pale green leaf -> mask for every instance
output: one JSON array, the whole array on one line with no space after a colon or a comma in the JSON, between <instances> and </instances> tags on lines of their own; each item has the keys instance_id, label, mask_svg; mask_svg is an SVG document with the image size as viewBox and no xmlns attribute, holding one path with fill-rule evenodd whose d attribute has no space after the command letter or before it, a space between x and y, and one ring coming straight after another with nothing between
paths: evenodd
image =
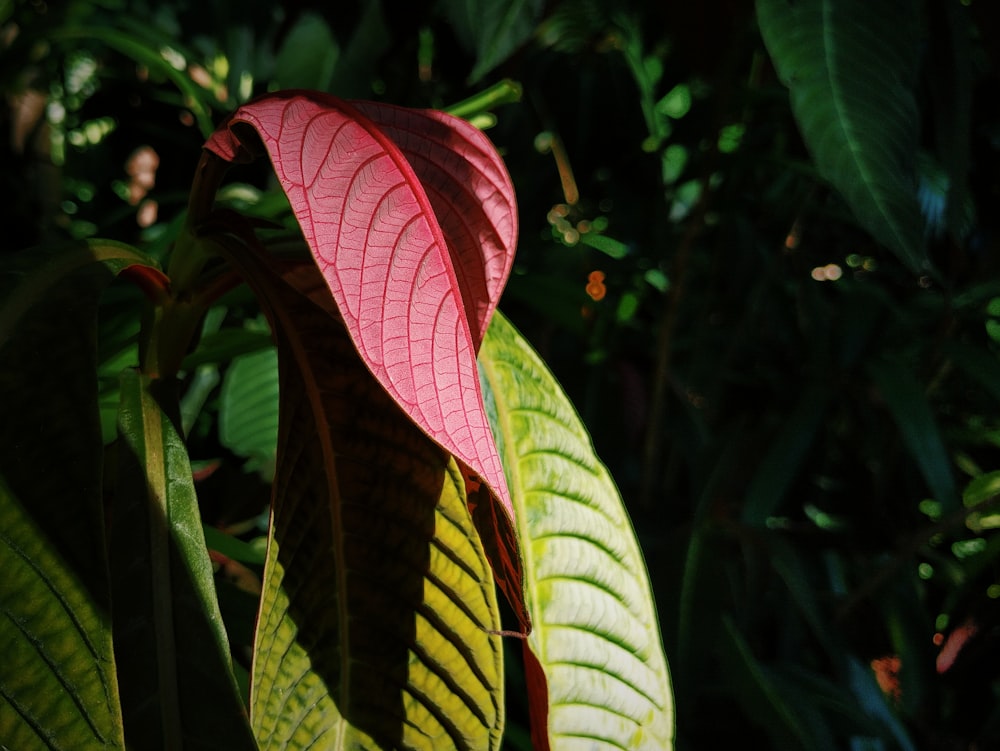
<instances>
[{"instance_id":1,"label":"pale green leaf","mask_svg":"<svg viewBox=\"0 0 1000 751\"><path fill-rule=\"evenodd\" d=\"M548 704L548 726L544 731L553 750L577 748L584 737L593 747L657 751L672 748L674 719L670 681L646 568L629 519L613 481L596 456L590 438L570 402L538 356L505 318L495 315L479 355L487 407L514 501L525 564L527 597L534 627L527 643L547 678L548 696L531 698Z\"/></svg>"},{"instance_id":2,"label":"pale green leaf","mask_svg":"<svg viewBox=\"0 0 1000 751\"><path fill-rule=\"evenodd\" d=\"M757 0L759 27L781 80L789 87L793 112L821 175L835 185L860 223L872 236L899 256L911 269L920 270L927 266L916 180L916 149L921 124L914 93L919 51L919 7L909 0Z\"/></svg>"}]
</instances>

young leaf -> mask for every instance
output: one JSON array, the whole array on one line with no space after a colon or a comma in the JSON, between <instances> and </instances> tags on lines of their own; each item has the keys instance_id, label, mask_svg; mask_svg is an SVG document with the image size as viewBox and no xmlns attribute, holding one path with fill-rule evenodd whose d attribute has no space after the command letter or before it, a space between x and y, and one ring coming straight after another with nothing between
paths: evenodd
<instances>
[{"instance_id":1,"label":"young leaf","mask_svg":"<svg viewBox=\"0 0 1000 751\"><path fill-rule=\"evenodd\" d=\"M0 591L0 650L6 663L0 673L0 741L11 748L125 748L111 636L110 603L101 488L102 446L97 400L96 361L96 307L101 291L121 271L135 264L156 265L136 250L118 243L95 241L7 255L0 270L0 404L0 550L0 567L6 579Z\"/></svg>"},{"instance_id":2,"label":"young leaf","mask_svg":"<svg viewBox=\"0 0 1000 751\"><path fill-rule=\"evenodd\" d=\"M207 150L228 161L248 159L261 139L360 358L382 386L422 430L488 485L503 511L489 516L495 528L480 532L497 540L492 561L497 578L526 629L528 624L522 601L519 555L512 529L513 512L499 459L483 409L475 358L478 334L486 324L503 282L496 269L509 270L509 260L496 261L498 254L510 254L516 223L506 212L513 212L512 189L496 154L460 120L445 115L405 116L384 107L370 107L393 130L421 129L428 133L407 139L425 160L421 173L435 172L440 178L431 181L432 192L474 185L456 194L453 211L491 196L481 211L468 215L466 229L490 254L483 263L470 264L469 239L458 236L449 244L417 172L385 131L353 105L319 93L285 92L263 97L239 109L206 144ZM463 224L449 218L444 225L457 231ZM464 266L461 281L454 265Z\"/></svg>"},{"instance_id":3,"label":"young leaf","mask_svg":"<svg viewBox=\"0 0 1000 751\"><path fill-rule=\"evenodd\" d=\"M113 616L126 737L131 748L196 748L257 749L233 675L227 637L219 611L211 566L204 540L187 452L175 425L159 404L176 404L175 383L152 381L130 369L123 374L119 418L118 473L111 533Z\"/></svg>"},{"instance_id":4,"label":"young leaf","mask_svg":"<svg viewBox=\"0 0 1000 751\"><path fill-rule=\"evenodd\" d=\"M281 409L278 463L252 679L251 717L262 748L373 748L498 749L502 732L502 654L493 578L466 504L464 480L456 464L407 417L360 361L318 270L306 265L281 275L264 258L242 253L231 259L249 280L271 318L279 353Z\"/></svg>"},{"instance_id":5,"label":"young leaf","mask_svg":"<svg viewBox=\"0 0 1000 751\"><path fill-rule=\"evenodd\" d=\"M528 597L534 628L527 641L531 651L526 660L534 724L536 749L576 749L585 737L596 747L661 750L672 748L673 708L670 681L644 561L620 497L606 469L596 457L590 439L571 404L541 360L509 322L497 314L487 334L480 356L488 409L508 475L523 546Z\"/></svg>"},{"instance_id":6,"label":"young leaf","mask_svg":"<svg viewBox=\"0 0 1000 751\"><path fill-rule=\"evenodd\" d=\"M821 174L838 189L862 226L914 270L922 270L927 263L923 242L923 225L916 190L916 146L921 125L914 93L919 51L918 14L913 3L900 0L757 0L759 27L780 78L789 88L794 115Z\"/></svg>"}]
</instances>

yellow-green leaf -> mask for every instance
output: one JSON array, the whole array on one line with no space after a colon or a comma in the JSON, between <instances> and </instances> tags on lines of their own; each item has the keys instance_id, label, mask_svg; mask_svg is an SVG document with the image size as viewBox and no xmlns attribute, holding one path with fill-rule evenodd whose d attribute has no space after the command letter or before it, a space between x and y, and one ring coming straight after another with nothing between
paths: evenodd
<instances>
[{"instance_id":1,"label":"yellow-green leaf","mask_svg":"<svg viewBox=\"0 0 1000 751\"><path fill-rule=\"evenodd\" d=\"M545 676L547 695L530 697L538 718L547 717L547 725L535 739L553 749L590 748L662 751L673 747L673 707L669 676L645 565L629 519L613 481L596 456L590 438L570 402L540 358L506 319L496 314L479 355L487 407L512 494L525 562L527 597L534 628L527 643Z\"/></svg>"}]
</instances>

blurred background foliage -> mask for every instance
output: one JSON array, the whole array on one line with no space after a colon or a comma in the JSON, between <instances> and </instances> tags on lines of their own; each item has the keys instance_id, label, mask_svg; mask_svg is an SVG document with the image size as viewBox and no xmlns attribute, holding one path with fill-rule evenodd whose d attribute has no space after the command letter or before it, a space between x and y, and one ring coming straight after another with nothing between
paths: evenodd
<instances>
[{"instance_id":1,"label":"blurred background foliage","mask_svg":"<svg viewBox=\"0 0 1000 751\"><path fill-rule=\"evenodd\" d=\"M806 145L798 125L829 104L806 97L792 109L777 56L792 9L821 5L823 0L683 3L604 0L438 0L253 3L230 0L0 0L0 129L3 251L71 237L110 236L163 256L177 231L202 141L229 110L264 90L301 87L419 107L448 107L507 79L520 87L520 101L473 114L503 152L520 197L521 237L516 266L501 306L545 358L572 396L623 493L650 567L676 695L679 749L715 749L735 742L786 749L960 749L1000 747L1000 358L1000 172L1000 12L990 0L874 2L911 31L914 60L911 165L920 218L906 227L913 255L875 241L880 235L830 171L828 146ZM271 473L277 385L266 325L248 294L236 289L206 319L201 342L185 363L184 414L206 522L248 542L212 537L226 552L220 594L238 658L249 643L260 529ZM114 286L102 303L102 394L113 415L117 372L135 355L137 294ZM283 224L276 241L296 242L284 201L260 166L236 169L223 197L232 205ZM878 44L845 36L836 51L873 76L881 51L903 44L890 28ZM527 749L522 693L510 692L508 747ZM861 114L876 131L893 116L873 105Z\"/></svg>"}]
</instances>

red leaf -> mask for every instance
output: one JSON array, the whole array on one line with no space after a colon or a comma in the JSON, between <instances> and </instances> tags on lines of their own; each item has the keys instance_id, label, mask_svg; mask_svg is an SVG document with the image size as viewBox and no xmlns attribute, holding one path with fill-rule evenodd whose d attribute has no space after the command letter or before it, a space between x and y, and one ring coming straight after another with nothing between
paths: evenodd
<instances>
[{"instance_id":1,"label":"red leaf","mask_svg":"<svg viewBox=\"0 0 1000 751\"><path fill-rule=\"evenodd\" d=\"M251 126L261 139L359 355L381 385L422 430L485 481L507 517L495 522L499 555L497 578L528 626L520 591L520 563L511 535L513 511L501 464L483 408L475 355L510 268L517 227L513 192L505 169L485 137L457 119L439 113L413 112L371 103L349 104L328 95L309 92L285 92L262 97L240 108L206 143L206 148L228 161L246 161L257 149L244 127Z\"/></svg>"}]
</instances>

